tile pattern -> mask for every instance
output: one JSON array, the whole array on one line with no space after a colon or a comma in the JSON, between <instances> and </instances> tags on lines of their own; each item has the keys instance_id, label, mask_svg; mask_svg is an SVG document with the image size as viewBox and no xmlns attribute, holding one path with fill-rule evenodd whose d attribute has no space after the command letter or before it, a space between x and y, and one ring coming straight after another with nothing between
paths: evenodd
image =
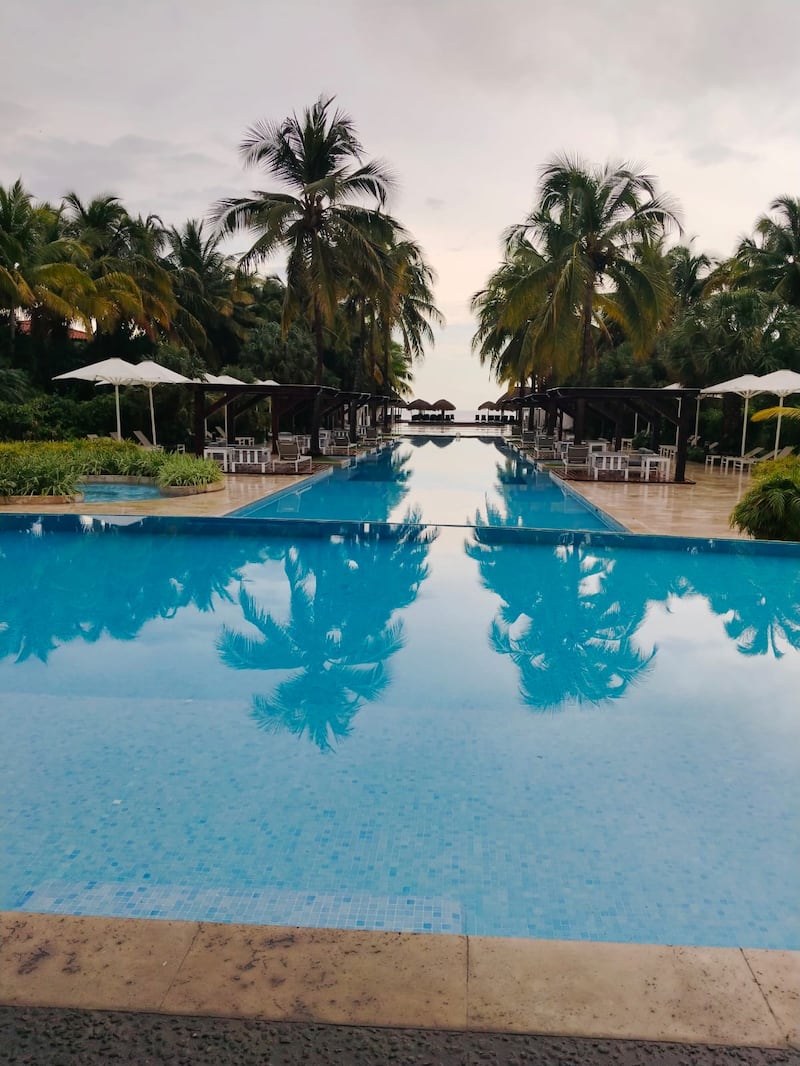
<instances>
[{"instance_id":1,"label":"tile pattern","mask_svg":"<svg viewBox=\"0 0 800 1066\"><path fill-rule=\"evenodd\" d=\"M361 892L335 894L292 892L271 889L237 890L180 885L100 883L93 881L78 883L49 881L26 893L20 901L20 910L24 912L135 918L149 918L330 928L386 930L405 932L458 934L465 931L464 909L458 902L430 897L393 896L380 897Z\"/></svg>"}]
</instances>

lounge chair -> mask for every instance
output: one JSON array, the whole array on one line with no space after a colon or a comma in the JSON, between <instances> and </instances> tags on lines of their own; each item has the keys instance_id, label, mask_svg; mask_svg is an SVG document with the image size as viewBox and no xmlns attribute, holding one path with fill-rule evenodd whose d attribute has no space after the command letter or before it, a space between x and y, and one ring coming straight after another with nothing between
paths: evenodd
<instances>
[{"instance_id":1,"label":"lounge chair","mask_svg":"<svg viewBox=\"0 0 800 1066\"><path fill-rule=\"evenodd\" d=\"M571 472L584 472L588 474L590 467L589 457L590 453L589 447L585 445L571 445L567 450L562 461L564 469L564 477L569 477Z\"/></svg>"},{"instance_id":2,"label":"lounge chair","mask_svg":"<svg viewBox=\"0 0 800 1066\"><path fill-rule=\"evenodd\" d=\"M141 430L134 430L133 434L140 446L146 450L164 450L159 446L153 444Z\"/></svg>"},{"instance_id":3,"label":"lounge chair","mask_svg":"<svg viewBox=\"0 0 800 1066\"><path fill-rule=\"evenodd\" d=\"M302 454L297 441L284 439L279 436L277 442L278 458L272 460L272 467L274 471L279 465L286 464L292 465L296 473L301 472L301 466L305 466L310 473L313 469L313 460L311 456Z\"/></svg>"},{"instance_id":4,"label":"lounge chair","mask_svg":"<svg viewBox=\"0 0 800 1066\"><path fill-rule=\"evenodd\" d=\"M794 446L784 446L779 451L774 449L770 452L750 460L750 465L767 461L780 460L792 455L794 451Z\"/></svg>"},{"instance_id":5,"label":"lounge chair","mask_svg":"<svg viewBox=\"0 0 800 1066\"><path fill-rule=\"evenodd\" d=\"M537 439L541 436L537 431L523 430L521 434L520 445L521 450L524 451L532 450L536 447Z\"/></svg>"},{"instance_id":6,"label":"lounge chair","mask_svg":"<svg viewBox=\"0 0 800 1066\"><path fill-rule=\"evenodd\" d=\"M739 469L744 469L745 466L750 466L755 459L765 451L762 447L756 447L741 456L736 456L726 455L721 457L720 462L721 470L726 471L732 465L734 470Z\"/></svg>"},{"instance_id":7,"label":"lounge chair","mask_svg":"<svg viewBox=\"0 0 800 1066\"><path fill-rule=\"evenodd\" d=\"M366 426L361 433L361 438L365 444L375 444L379 443L381 439L381 435L377 427Z\"/></svg>"},{"instance_id":8,"label":"lounge chair","mask_svg":"<svg viewBox=\"0 0 800 1066\"><path fill-rule=\"evenodd\" d=\"M357 446L350 441L347 431L333 430L329 453L333 455L351 455L357 453Z\"/></svg>"}]
</instances>

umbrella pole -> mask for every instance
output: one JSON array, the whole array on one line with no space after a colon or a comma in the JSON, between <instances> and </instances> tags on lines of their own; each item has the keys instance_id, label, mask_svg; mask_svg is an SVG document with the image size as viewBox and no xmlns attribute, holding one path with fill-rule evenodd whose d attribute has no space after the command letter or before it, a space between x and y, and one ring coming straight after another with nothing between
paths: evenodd
<instances>
[{"instance_id":1,"label":"umbrella pole","mask_svg":"<svg viewBox=\"0 0 800 1066\"><path fill-rule=\"evenodd\" d=\"M782 412L783 402L784 398L782 394L779 398L779 412L776 430L775 445L775 451L777 455L779 447Z\"/></svg>"},{"instance_id":2,"label":"umbrella pole","mask_svg":"<svg viewBox=\"0 0 800 1066\"><path fill-rule=\"evenodd\" d=\"M120 404L119 399L119 385L115 383L115 395L116 417L116 431L118 440L122 441L121 426Z\"/></svg>"},{"instance_id":3,"label":"umbrella pole","mask_svg":"<svg viewBox=\"0 0 800 1066\"><path fill-rule=\"evenodd\" d=\"M749 397L745 395L744 400L744 413L740 456L744 456L746 447L747 417L748 413Z\"/></svg>"},{"instance_id":4,"label":"umbrella pole","mask_svg":"<svg viewBox=\"0 0 800 1066\"><path fill-rule=\"evenodd\" d=\"M696 402L696 414L694 432L695 438L695 445L697 445L697 440L699 437L699 427L700 407L700 403L701 397L698 395Z\"/></svg>"},{"instance_id":5,"label":"umbrella pole","mask_svg":"<svg viewBox=\"0 0 800 1066\"><path fill-rule=\"evenodd\" d=\"M154 446L157 444L156 435L156 427L154 413L153 391L153 387L148 387L150 405L151 427L152 442Z\"/></svg>"}]
</instances>

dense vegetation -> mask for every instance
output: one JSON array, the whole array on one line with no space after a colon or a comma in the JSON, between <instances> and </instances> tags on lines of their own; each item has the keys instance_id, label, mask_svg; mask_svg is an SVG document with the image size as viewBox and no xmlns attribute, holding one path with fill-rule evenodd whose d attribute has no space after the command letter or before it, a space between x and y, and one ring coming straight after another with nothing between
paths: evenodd
<instances>
[{"instance_id":1,"label":"dense vegetation","mask_svg":"<svg viewBox=\"0 0 800 1066\"><path fill-rule=\"evenodd\" d=\"M146 450L127 442L108 440L53 443L0 444L0 497L41 495L48 496L74 495L79 489L79 483L85 476L110 475L154 478L161 487L206 485L220 482L222 475L216 463L188 455L168 453L158 450Z\"/></svg>"},{"instance_id":2,"label":"dense vegetation","mask_svg":"<svg viewBox=\"0 0 800 1066\"><path fill-rule=\"evenodd\" d=\"M718 261L686 244L667 246L667 236L680 230L676 203L658 191L656 179L623 166L591 167L579 159L560 158L544 167L535 206L529 216L506 231L502 261L472 301L478 324L473 343L480 358L503 384L545 388L555 384L660 387L679 380L685 387L701 387L747 373L761 375L783 367L800 371L800 199L780 195L728 260ZM721 449L738 451L742 401L732 394L720 404L705 403L701 423L702 437L719 442ZM769 426L750 432L751 444L769 444ZM787 426L786 443L800 443L800 425ZM751 402L752 411L774 404L774 399L764 395Z\"/></svg>"},{"instance_id":3,"label":"dense vegetation","mask_svg":"<svg viewBox=\"0 0 800 1066\"><path fill-rule=\"evenodd\" d=\"M259 167L277 187L243 200L226 200L212 208L216 225L193 219L172 227L154 215L132 215L116 195L104 193L86 201L69 191L58 204L38 202L20 179L0 194L0 439L53 439L111 430L113 405L90 384L51 384L54 375L113 355L135 362L147 357L194 378L201 372L230 373L244 380L271 378L282 382L319 383L386 396L407 391L412 365L433 340L432 326L442 321L432 296L433 273L410 234L385 209L392 182L383 164L365 160L352 121L322 98L311 108L278 124L264 123L248 133L240 147L245 165ZM167 445L187 440L191 423L186 390L166 387L156 390L160 436ZM146 426L146 392L128 389L122 392L123 419L127 426ZM239 263L223 251L224 235L246 229L255 242ZM285 280L255 272L275 253L285 253ZM249 417L254 429L265 415L256 409Z\"/></svg>"}]
</instances>

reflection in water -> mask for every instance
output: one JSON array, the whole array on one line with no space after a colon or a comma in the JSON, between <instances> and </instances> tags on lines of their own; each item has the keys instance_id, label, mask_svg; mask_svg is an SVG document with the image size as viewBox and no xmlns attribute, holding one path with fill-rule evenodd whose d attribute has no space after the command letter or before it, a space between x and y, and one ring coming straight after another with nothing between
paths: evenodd
<instances>
[{"instance_id":1,"label":"reflection in water","mask_svg":"<svg viewBox=\"0 0 800 1066\"><path fill-rule=\"evenodd\" d=\"M243 587L239 595L244 618L257 632L257 637L226 626L217 644L223 663L237 669L290 670L293 675L279 683L271 696L255 695L252 714L260 726L270 732L286 730L301 737L304 733L321 751L328 751L351 732L351 722L362 703L376 700L391 680L386 663L403 646L403 624L395 612L413 602L428 572L426 559L437 529L419 526L420 515L409 512L403 525L392 527L393 533L357 531L347 538L309 539L296 542L286 551L284 566L290 589L289 618L282 622L260 607Z\"/></svg>"},{"instance_id":2,"label":"reflection in water","mask_svg":"<svg viewBox=\"0 0 800 1066\"><path fill-rule=\"evenodd\" d=\"M494 651L510 657L520 671L520 691L526 703L539 709L557 709L566 701L596 704L623 695L629 685L645 676L658 650L645 651L635 637L651 603L662 603L668 608L672 597L700 596L713 612L725 617L725 631L742 654L780 656L790 649L800 649L800 576L793 567L788 582L786 568L776 560L756 556L735 558L736 581L731 582L732 557L687 551L647 552L601 549L588 544L539 549L535 558L521 545L494 543L478 529L464 549L478 563L483 584L504 601L491 626L489 639Z\"/></svg>"},{"instance_id":3,"label":"reflection in water","mask_svg":"<svg viewBox=\"0 0 800 1066\"><path fill-rule=\"evenodd\" d=\"M641 598L630 603L614 583L618 564L607 553L583 551L573 545L538 553L535 568L518 547L482 542L477 536L466 545L467 554L478 562L483 583L504 601L490 627L489 641L494 650L511 658L520 672L520 694L527 704L539 710L556 710L569 701L594 704L623 695L628 685L645 674L656 653L643 651L633 638L644 617L645 603Z\"/></svg>"},{"instance_id":4,"label":"reflection in water","mask_svg":"<svg viewBox=\"0 0 800 1066\"><path fill-rule=\"evenodd\" d=\"M800 650L800 574L795 566L790 571L767 569L757 556L738 560L736 580L713 583L706 580L704 590L701 582L705 575L701 572L696 579L700 591L704 591L714 612L725 617L725 629L729 637L736 642L738 650L746 655L760 655L771 654L778 659L791 649Z\"/></svg>"},{"instance_id":5,"label":"reflection in water","mask_svg":"<svg viewBox=\"0 0 800 1066\"><path fill-rule=\"evenodd\" d=\"M495 465L494 501L487 495L482 508L474 513L473 524L477 527L504 527L508 528L537 527L552 528L562 526L572 528L579 524L582 528L595 528L603 525L576 499L557 489L548 471L539 469L534 462L511 450L500 441L494 441L501 458Z\"/></svg>"},{"instance_id":6,"label":"reflection in water","mask_svg":"<svg viewBox=\"0 0 800 1066\"><path fill-rule=\"evenodd\" d=\"M94 643L106 634L116 640L133 641L147 622L155 618L172 618L180 608L192 605L203 612L213 610L213 598L230 599L226 589L235 574L253 552L253 541L214 540L214 547L201 555L194 551L189 559L167 548L172 542L164 537L125 533L114 529L88 529L84 533L42 531L39 523L33 523L31 531L3 536L0 559L0 659L11 657L18 663L34 658L45 662L56 647L76 639Z\"/></svg>"}]
</instances>

